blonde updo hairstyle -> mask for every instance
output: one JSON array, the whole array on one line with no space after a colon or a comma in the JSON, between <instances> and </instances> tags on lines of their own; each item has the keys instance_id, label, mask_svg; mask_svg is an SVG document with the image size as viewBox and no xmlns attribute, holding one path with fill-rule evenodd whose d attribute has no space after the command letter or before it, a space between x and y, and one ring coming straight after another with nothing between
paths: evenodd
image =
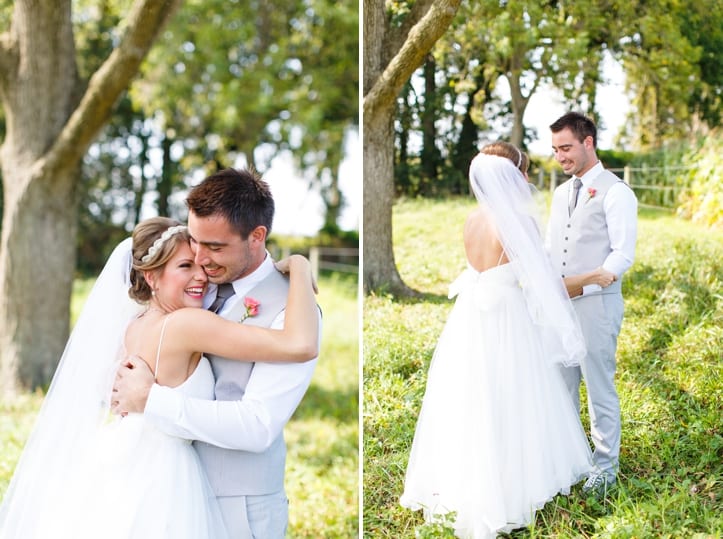
<instances>
[{"instance_id":1,"label":"blonde updo hairstyle","mask_svg":"<svg viewBox=\"0 0 723 539\"><path fill-rule=\"evenodd\" d=\"M496 141L498 142L490 143L482 148L481 153L489 155L494 155L507 158L512 161L523 174L527 173L529 165L529 159L526 153L520 150L514 145L510 143L502 141Z\"/></svg>"},{"instance_id":2,"label":"blonde updo hairstyle","mask_svg":"<svg viewBox=\"0 0 723 539\"><path fill-rule=\"evenodd\" d=\"M145 303L151 300L152 294L151 287L144 277L144 272L149 271L161 273L169 259L175 254L179 244L190 242L190 236L187 229L173 233L170 237L159 245L157 251L147 260L143 263L143 258L147 256L156 241L171 227L182 226L182 223L168 217L154 217L143 221L136 226L132 235L132 265L130 273L131 286L128 293L131 298L140 303Z\"/></svg>"}]
</instances>

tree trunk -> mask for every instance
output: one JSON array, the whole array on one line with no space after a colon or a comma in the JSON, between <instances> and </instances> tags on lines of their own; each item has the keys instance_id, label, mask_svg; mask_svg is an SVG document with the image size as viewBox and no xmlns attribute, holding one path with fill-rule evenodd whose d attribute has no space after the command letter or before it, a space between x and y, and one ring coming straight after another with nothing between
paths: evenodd
<instances>
[{"instance_id":1,"label":"tree trunk","mask_svg":"<svg viewBox=\"0 0 723 539\"><path fill-rule=\"evenodd\" d=\"M398 150L397 159L394 167L396 174L397 192L409 195L413 194L410 182L409 143L409 133L412 125L413 113L409 101L412 90L411 84L406 84L403 91L402 99L399 100L397 113L396 113L398 128L397 142Z\"/></svg>"},{"instance_id":2,"label":"tree trunk","mask_svg":"<svg viewBox=\"0 0 723 539\"><path fill-rule=\"evenodd\" d=\"M475 77L475 88L468 93L468 99L459 136L452 152L452 163L455 169L461 173L461 180L454 188L455 194L469 194L468 174L471 161L479 151L479 129L472 117L472 111L477 105L476 97L481 91L483 95L481 102L486 102L490 93L491 79L486 78L483 69Z\"/></svg>"},{"instance_id":3,"label":"tree trunk","mask_svg":"<svg viewBox=\"0 0 723 539\"><path fill-rule=\"evenodd\" d=\"M461 0L420 0L415 3L400 27L393 27L385 9L384 0L364 0L364 103L363 168L364 174L363 221L363 263L364 287L367 292L383 287L395 294L415 294L403 282L398 273L394 260L392 238L392 209L394 193L394 132L393 127L396 97L439 37L443 34L457 10Z\"/></svg>"},{"instance_id":4,"label":"tree trunk","mask_svg":"<svg viewBox=\"0 0 723 539\"><path fill-rule=\"evenodd\" d=\"M140 222L143 204L148 185L148 177L146 173L146 166L149 162L148 154L149 152L149 137L143 127L136 133L141 142L141 151L139 155L137 165L140 172L140 185L135 190L133 179L129 173L129 180L128 185L135 195L132 200L133 208L133 224L134 228ZM160 212L160 215L169 215L166 213ZM159 210L161 206L161 200L159 200Z\"/></svg>"},{"instance_id":5,"label":"tree trunk","mask_svg":"<svg viewBox=\"0 0 723 539\"><path fill-rule=\"evenodd\" d=\"M524 116L529 99L529 95L527 96L523 95L520 80L521 72L515 70L507 76L510 85L511 101L511 106L513 114L513 125L510 137L510 142L519 148L522 148L525 133L524 122Z\"/></svg>"},{"instance_id":6,"label":"tree trunk","mask_svg":"<svg viewBox=\"0 0 723 539\"><path fill-rule=\"evenodd\" d=\"M5 158L3 162L3 176L28 185L22 192L13 191L7 202L0 248L4 256L0 257L1 292L4 301L0 302L0 318L4 330L0 334L0 348L3 360L0 364L0 390L6 394L12 394L18 385L27 388L43 387L51 379L69 331L69 304L75 265L76 206L74 192L75 182L79 175L77 170L55 171L50 185L42 176L35 175Z\"/></svg>"},{"instance_id":7,"label":"tree trunk","mask_svg":"<svg viewBox=\"0 0 723 539\"><path fill-rule=\"evenodd\" d=\"M324 214L324 221L323 230L330 232L337 231L339 228L338 223L343 205L343 199L339 185L340 160L335 151L333 156L329 155L330 161L326 166L329 173L329 185L322 184L322 199L325 207Z\"/></svg>"},{"instance_id":8,"label":"tree trunk","mask_svg":"<svg viewBox=\"0 0 723 539\"><path fill-rule=\"evenodd\" d=\"M365 118L363 134L363 162L364 182L363 205L365 209L364 216L363 268L364 276L364 287L367 292L384 288L388 291L397 294L412 295L412 291L404 283L399 275L394 259L392 239L392 209L394 197L394 183L390 180L394 173L394 148L393 115L391 112L369 120ZM374 218L368 218L367 208L374 208Z\"/></svg>"},{"instance_id":9,"label":"tree trunk","mask_svg":"<svg viewBox=\"0 0 723 539\"><path fill-rule=\"evenodd\" d=\"M0 36L0 92L6 120L6 135L0 150L4 197L3 225L0 242L0 392L10 395L21 387L32 389L47 384L62 353L69 329L69 307L75 259L76 205L75 190L80 178L79 169L81 159L90 144L110 116L113 104L134 75L160 29L180 0L136 0L126 21L126 30L117 47L89 81L84 96L80 97L71 19L71 0L15 0L11 29Z\"/></svg>"},{"instance_id":10,"label":"tree trunk","mask_svg":"<svg viewBox=\"0 0 723 539\"><path fill-rule=\"evenodd\" d=\"M425 59L423 71L424 85L424 107L422 111L422 140L421 163L421 173L427 184L428 188L434 192L434 185L438 178L437 168L440 160L439 153L436 144L437 139L436 126L437 105L436 72L436 63L432 55L428 54Z\"/></svg>"},{"instance_id":11,"label":"tree trunk","mask_svg":"<svg viewBox=\"0 0 723 539\"><path fill-rule=\"evenodd\" d=\"M11 394L18 384L32 388L48 381L60 356L68 331L70 294L74 265L75 223L74 174L78 167L65 166L52 171L40 160L66 122L75 103L78 85L74 46L70 21L70 0L54 2L15 2L12 33L4 36L8 45L3 65L2 96L7 122L6 136L0 151L5 196L2 233L0 240L0 354L0 390Z\"/></svg>"},{"instance_id":12,"label":"tree trunk","mask_svg":"<svg viewBox=\"0 0 723 539\"><path fill-rule=\"evenodd\" d=\"M169 203L172 190L174 176L176 171L175 164L171 158L171 148L173 141L167 132L161 141L162 151L162 166L160 178L157 186L158 196L158 211L160 216L170 216L170 207Z\"/></svg>"}]
</instances>

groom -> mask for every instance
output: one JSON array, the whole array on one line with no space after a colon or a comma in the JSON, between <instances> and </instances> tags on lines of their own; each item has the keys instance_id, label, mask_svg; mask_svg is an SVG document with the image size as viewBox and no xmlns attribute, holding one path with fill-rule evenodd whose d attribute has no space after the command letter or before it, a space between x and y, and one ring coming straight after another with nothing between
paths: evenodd
<instances>
[{"instance_id":1,"label":"groom","mask_svg":"<svg viewBox=\"0 0 723 539\"><path fill-rule=\"evenodd\" d=\"M583 491L604 495L607 489L615 483L618 466L621 429L620 407L614 381L616 366L616 347L623 316L623 299L621 289L621 276L633 263L636 243L637 201L630 187L603 167L596 155L597 132L594 122L580 113L569 112L551 124L553 152L564 172L572 177L556 189L553 196L547 233L547 243L553 264L565 281L586 342L587 352L579 367L563 367L563 376L577 408L579 410L579 387L582 376L587 388L592 441L595 447L593 458L595 469L583 487ZM596 284L581 286L574 284L579 275L600 268L612 274L610 285L603 288Z\"/></svg>"},{"instance_id":2,"label":"groom","mask_svg":"<svg viewBox=\"0 0 723 539\"><path fill-rule=\"evenodd\" d=\"M152 373L143 361L134 361L130 368L120 368L114 388L118 410L144 413L146 418L165 433L193 440L219 504L230 537L234 539L281 539L285 537L288 520L288 500L284 491L285 447L283 428L297 407L310 383L317 359L304 363L247 363L209 356L215 377L215 401L188 398L169 388L155 384ZM244 319L245 324L276 328L282 328L289 283L275 268L265 245L274 215L274 202L267 184L252 171L227 169L214 174L192 189L187 199L189 209L188 226L196 263L202 265L212 284L203 304L229 319L241 321L246 313L245 301L251 298L259 303L258 313Z\"/></svg>"}]
</instances>

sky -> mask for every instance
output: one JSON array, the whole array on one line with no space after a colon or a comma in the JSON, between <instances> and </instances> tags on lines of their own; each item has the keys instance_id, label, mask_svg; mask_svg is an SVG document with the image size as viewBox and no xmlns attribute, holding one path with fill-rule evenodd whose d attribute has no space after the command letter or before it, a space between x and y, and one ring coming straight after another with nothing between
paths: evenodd
<instances>
[{"instance_id":1,"label":"sky","mask_svg":"<svg viewBox=\"0 0 723 539\"><path fill-rule=\"evenodd\" d=\"M280 155L273 160L269 169L262 176L269 183L276 205L276 210L272 233L284 235L299 235L312 236L316 234L323 224L323 204L319 195L310 189L307 183L294 168L289 155ZM339 181L346 205L342 212L338 224L342 230L359 230L362 199L362 149L358 132L351 132L346 141L345 157L341 164Z\"/></svg>"}]
</instances>

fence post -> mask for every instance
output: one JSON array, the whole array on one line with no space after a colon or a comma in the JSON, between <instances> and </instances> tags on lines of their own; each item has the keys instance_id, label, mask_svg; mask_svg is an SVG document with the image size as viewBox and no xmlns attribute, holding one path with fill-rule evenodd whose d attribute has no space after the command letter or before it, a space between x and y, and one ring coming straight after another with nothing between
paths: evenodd
<instances>
[{"instance_id":1,"label":"fence post","mask_svg":"<svg viewBox=\"0 0 723 539\"><path fill-rule=\"evenodd\" d=\"M557 169L553 168L551 172L551 182L550 191L553 193L557 185Z\"/></svg>"},{"instance_id":2,"label":"fence post","mask_svg":"<svg viewBox=\"0 0 723 539\"><path fill-rule=\"evenodd\" d=\"M544 186L545 174L544 169L540 168L538 172L538 189L542 190Z\"/></svg>"},{"instance_id":3,"label":"fence post","mask_svg":"<svg viewBox=\"0 0 723 539\"><path fill-rule=\"evenodd\" d=\"M625 165L623 171L624 172L623 181L628 185L632 184L631 183L631 170L629 165Z\"/></svg>"},{"instance_id":4,"label":"fence post","mask_svg":"<svg viewBox=\"0 0 723 539\"><path fill-rule=\"evenodd\" d=\"M313 278L318 282L319 272L319 259L320 253L318 247L311 247L309 253L309 258L311 266Z\"/></svg>"}]
</instances>

